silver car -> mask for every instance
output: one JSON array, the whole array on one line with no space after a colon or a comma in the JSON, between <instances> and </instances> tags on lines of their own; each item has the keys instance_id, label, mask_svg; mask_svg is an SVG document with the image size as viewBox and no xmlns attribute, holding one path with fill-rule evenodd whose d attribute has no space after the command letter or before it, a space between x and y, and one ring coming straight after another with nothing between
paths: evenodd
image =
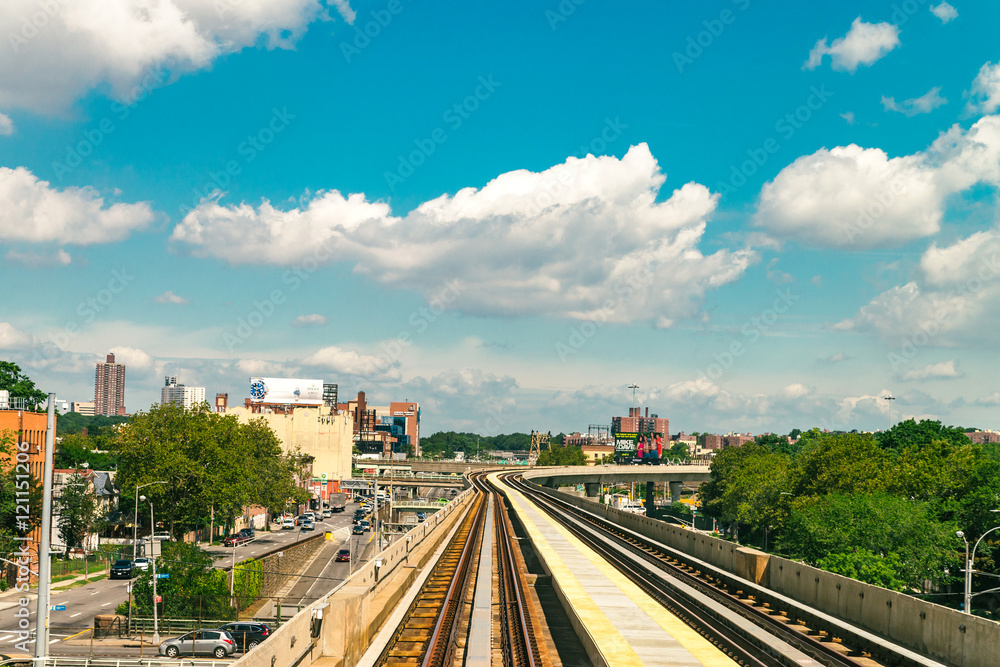
<instances>
[{"instance_id":1,"label":"silver car","mask_svg":"<svg viewBox=\"0 0 1000 667\"><path fill-rule=\"evenodd\" d=\"M168 640L160 644L158 654L173 658L179 656L210 655L220 659L231 656L236 649L235 641L228 632L216 629L206 630L199 629L188 633L175 639Z\"/></svg>"}]
</instances>

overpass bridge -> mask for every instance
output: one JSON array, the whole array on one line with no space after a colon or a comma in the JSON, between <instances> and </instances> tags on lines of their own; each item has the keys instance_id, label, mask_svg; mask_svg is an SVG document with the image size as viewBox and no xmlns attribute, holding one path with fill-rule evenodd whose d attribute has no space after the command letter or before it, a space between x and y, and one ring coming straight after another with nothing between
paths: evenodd
<instances>
[{"instance_id":1,"label":"overpass bridge","mask_svg":"<svg viewBox=\"0 0 1000 667\"><path fill-rule=\"evenodd\" d=\"M820 644L879 662L924 667L991 667L996 665L994 647L1000 643L1000 624L759 551L705 533L623 512L586 498L562 493L553 487L570 484L639 483L696 484L707 480L708 469L695 466L609 467L522 470L525 484L503 488L507 498L491 505L494 516L509 516L522 537L509 546L526 555L520 562L523 573L541 576L523 581L525 588L535 587L540 601L546 586L556 591L548 598L561 605L575 631L548 632L545 609L536 607L536 633L558 643L577 633L585 662L614 665L651 664L723 664L730 639L712 639L718 631L698 624L694 633L671 614L671 604L650 596L662 578L690 576L680 585L693 587L676 611L692 625L727 616L733 619L732 632L756 637L739 651L761 646L787 664L856 664L812 657ZM437 556L460 535L479 493L471 488L403 535L352 576L276 631L270 639L236 661L240 667L349 667L380 664L379 655L405 621L407 610L420 603L421 583L441 571ZM490 664L490 610L507 605L497 601L497 579L491 542L502 539L498 532L475 548L471 561L479 563L476 587L460 598L472 603L459 634L467 664ZM608 524L638 546L617 549L627 566L610 565L613 550L597 556L598 542L568 538L583 528L570 526L584 515ZM677 575L669 575L642 553L666 552L679 566ZM701 595L696 577L704 573L706 581L727 586L728 595ZM717 604L745 605L742 612L701 612ZM640 577L647 586L624 585L622 576ZM776 624L754 619L779 613L785 621ZM486 626L476 626L477 610L483 610ZM811 640L820 636L839 638L836 643ZM545 503L559 509L541 511Z\"/></svg>"}]
</instances>

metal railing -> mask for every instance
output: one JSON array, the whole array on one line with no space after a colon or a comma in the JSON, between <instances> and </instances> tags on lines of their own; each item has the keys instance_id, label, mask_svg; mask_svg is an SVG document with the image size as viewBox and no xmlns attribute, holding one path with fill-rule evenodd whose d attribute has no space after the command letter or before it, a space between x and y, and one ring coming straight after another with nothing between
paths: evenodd
<instances>
[{"instance_id":1,"label":"metal railing","mask_svg":"<svg viewBox=\"0 0 1000 667\"><path fill-rule=\"evenodd\" d=\"M148 667L221 667L232 664L232 660L164 659L128 659L93 657L76 657L52 656L36 659L26 656L8 658L0 661L0 667Z\"/></svg>"}]
</instances>

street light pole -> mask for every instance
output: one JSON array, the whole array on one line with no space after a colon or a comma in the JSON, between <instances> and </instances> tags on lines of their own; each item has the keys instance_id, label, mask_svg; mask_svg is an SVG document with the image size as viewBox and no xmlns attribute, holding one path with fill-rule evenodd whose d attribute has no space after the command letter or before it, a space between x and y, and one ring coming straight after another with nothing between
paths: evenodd
<instances>
[{"instance_id":1,"label":"street light pole","mask_svg":"<svg viewBox=\"0 0 1000 667\"><path fill-rule=\"evenodd\" d=\"M157 582L156 563L154 544L154 540L155 526L153 504L151 499L149 499L151 521L150 552L152 567L153 601L153 617L154 623L152 640L154 644L160 644L160 639L158 632ZM146 501L147 497L141 496L142 500Z\"/></svg>"},{"instance_id":2,"label":"street light pole","mask_svg":"<svg viewBox=\"0 0 1000 667\"><path fill-rule=\"evenodd\" d=\"M890 394L890 395L883 397L888 403L889 430L891 429L893 424L892 415L892 402L896 398Z\"/></svg>"},{"instance_id":3,"label":"street light pole","mask_svg":"<svg viewBox=\"0 0 1000 667\"><path fill-rule=\"evenodd\" d=\"M632 384L627 387L632 390L633 396L632 407L634 411L635 405L635 392L638 387L639 389L638 385Z\"/></svg>"},{"instance_id":4,"label":"street light pole","mask_svg":"<svg viewBox=\"0 0 1000 667\"><path fill-rule=\"evenodd\" d=\"M974 570L973 565L976 551L979 545L986 535L1000 529L999 525L985 532L975 543L970 554L969 549L969 544L962 531L957 531L956 536L961 537L965 543L966 551L965 585L964 596L964 613L971 614L972 584L972 574ZM995 513L1000 510L990 510Z\"/></svg>"},{"instance_id":5,"label":"street light pole","mask_svg":"<svg viewBox=\"0 0 1000 667\"><path fill-rule=\"evenodd\" d=\"M166 484L166 481L157 481L137 486L135 490L135 510L133 520L134 525L133 546L133 563L135 562L137 555L137 532L138 514L139 490L147 486L158 484ZM151 526L151 537L155 530Z\"/></svg>"}]
</instances>

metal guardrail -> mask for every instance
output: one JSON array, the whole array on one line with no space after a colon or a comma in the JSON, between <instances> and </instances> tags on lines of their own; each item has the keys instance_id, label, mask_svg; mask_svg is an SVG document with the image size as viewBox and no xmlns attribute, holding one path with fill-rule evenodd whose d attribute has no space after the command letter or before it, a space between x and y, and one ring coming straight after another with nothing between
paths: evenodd
<instances>
[{"instance_id":1,"label":"metal guardrail","mask_svg":"<svg viewBox=\"0 0 1000 667\"><path fill-rule=\"evenodd\" d=\"M273 631L289 619L274 618L233 619L178 619L172 618L164 619L160 618L157 623L158 631L162 634L182 633L202 628L213 628L234 622L247 623L260 623L268 625ZM144 617L133 617L131 621L130 632L142 631L153 632L153 619ZM297 612L302 605L283 605L290 612Z\"/></svg>"}]
</instances>

